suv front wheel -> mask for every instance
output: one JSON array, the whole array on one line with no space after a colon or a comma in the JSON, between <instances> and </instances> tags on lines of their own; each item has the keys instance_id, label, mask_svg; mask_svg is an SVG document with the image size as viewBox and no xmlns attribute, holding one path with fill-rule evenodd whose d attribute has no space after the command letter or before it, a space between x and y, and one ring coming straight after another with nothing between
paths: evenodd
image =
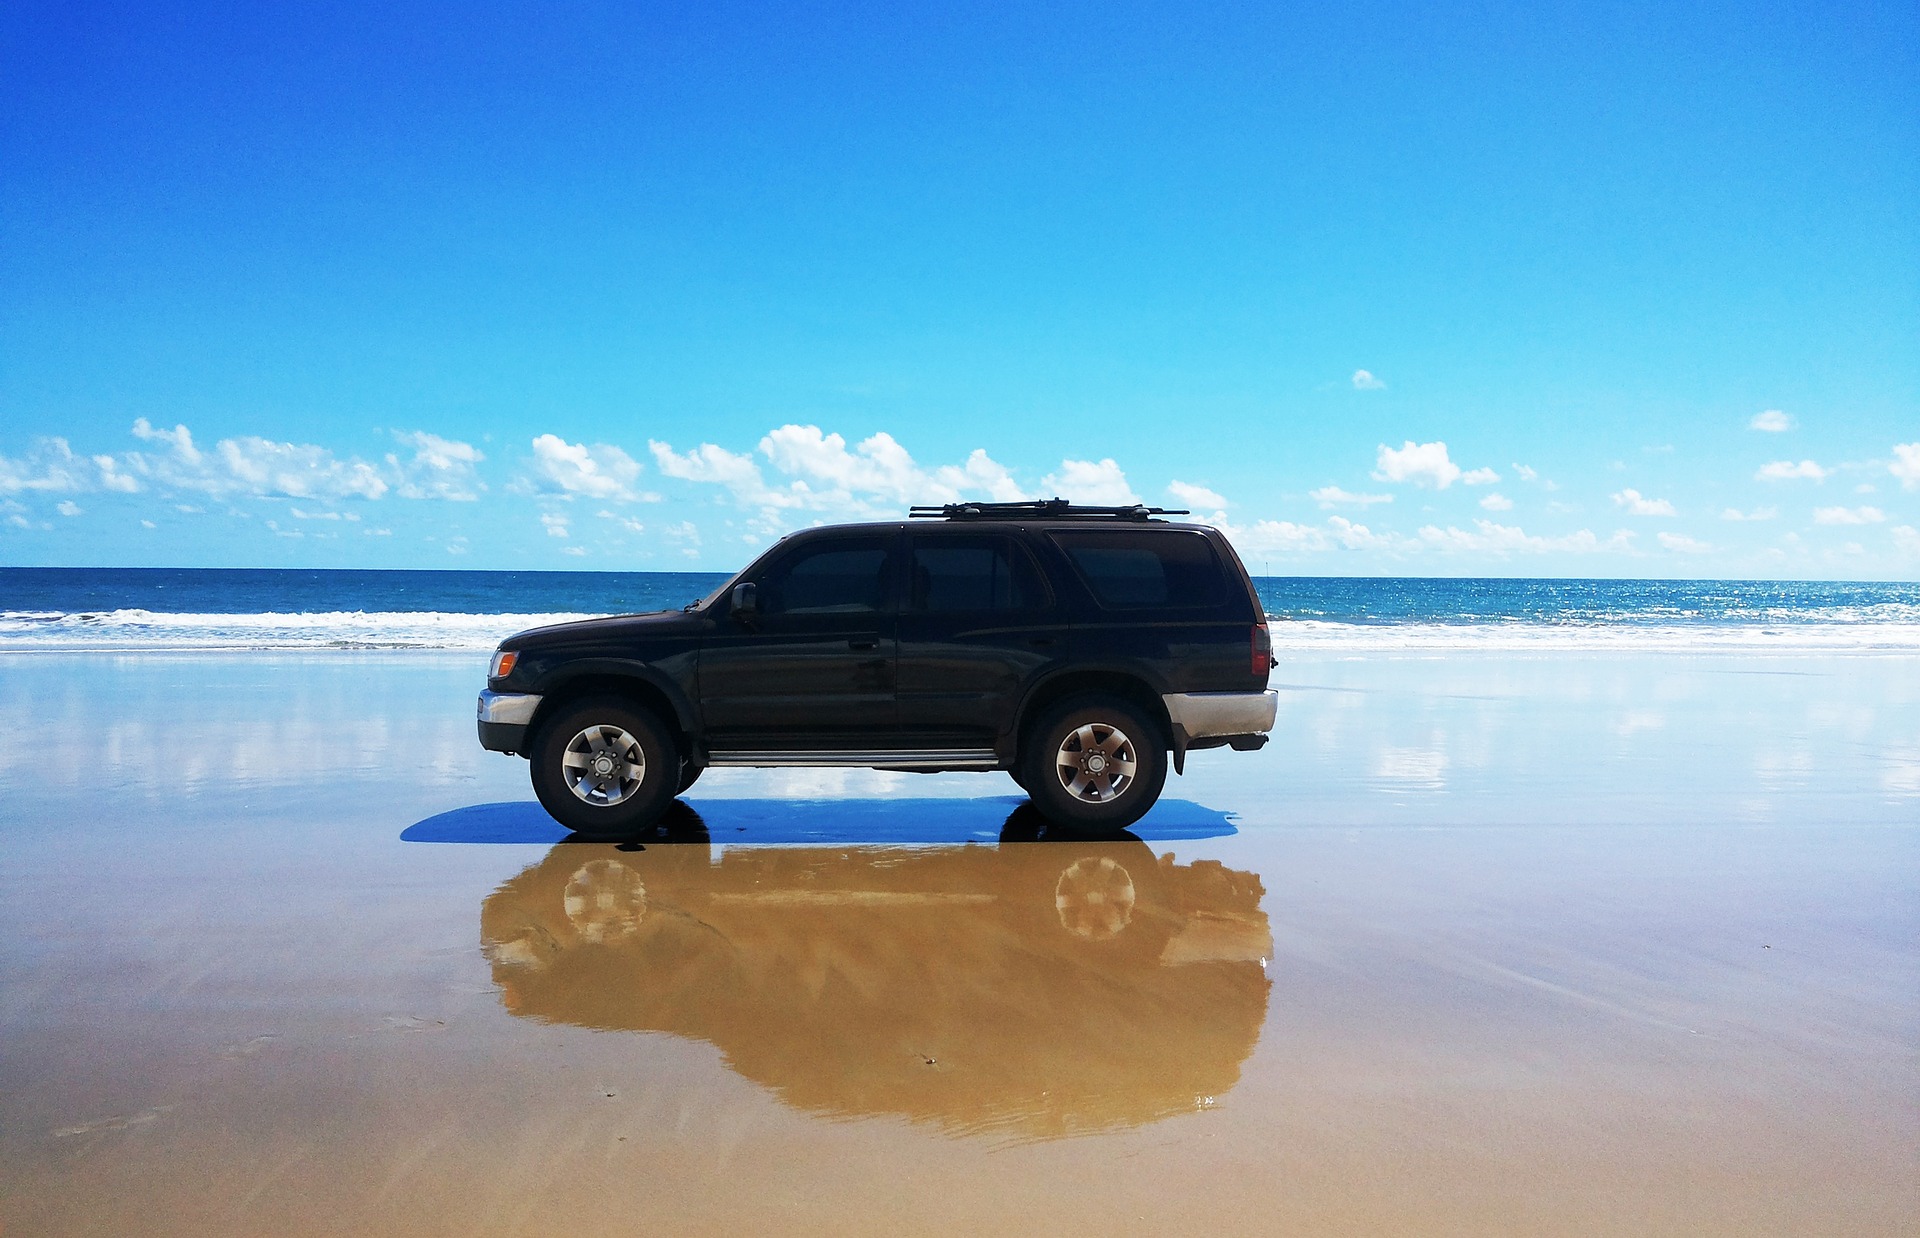
<instances>
[{"instance_id":1,"label":"suv front wheel","mask_svg":"<svg viewBox=\"0 0 1920 1238\"><path fill-rule=\"evenodd\" d=\"M1021 782L1040 811L1052 821L1083 833L1116 832L1142 817L1157 800L1166 778L1167 750L1161 731L1137 707L1118 697L1086 696L1067 701L1047 714L1029 733L1022 758Z\"/></svg>"},{"instance_id":2,"label":"suv front wheel","mask_svg":"<svg viewBox=\"0 0 1920 1238\"><path fill-rule=\"evenodd\" d=\"M584 837L603 840L629 837L656 821L679 789L681 762L673 740L654 714L618 698L598 698L567 706L542 724L530 758L530 777L539 802L558 822Z\"/></svg>"}]
</instances>

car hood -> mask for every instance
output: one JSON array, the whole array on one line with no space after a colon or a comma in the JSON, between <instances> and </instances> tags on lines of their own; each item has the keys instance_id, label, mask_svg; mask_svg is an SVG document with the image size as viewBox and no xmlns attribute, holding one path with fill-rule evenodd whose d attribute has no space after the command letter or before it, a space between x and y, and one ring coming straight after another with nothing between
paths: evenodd
<instances>
[{"instance_id":1,"label":"car hood","mask_svg":"<svg viewBox=\"0 0 1920 1238\"><path fill-rule=\"evenodd\" d=\"M501 648L524 651L571 644L697 633L707 626L706 621L697 615L675 610L580 620L534 628L517 633L501 642Z\"/></svg>"}]
</instances>

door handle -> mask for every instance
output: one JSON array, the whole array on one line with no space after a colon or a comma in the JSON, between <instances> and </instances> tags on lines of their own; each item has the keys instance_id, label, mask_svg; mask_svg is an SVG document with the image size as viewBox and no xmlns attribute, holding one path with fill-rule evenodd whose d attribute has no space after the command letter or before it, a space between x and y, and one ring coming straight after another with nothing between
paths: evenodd
<instances>
[{"instance_id":1,"label":"door handle","mask_svg":"<svg viewBox=\"0 0 1920 1238\"><path fill-rule=\"evenodd\" d=\"M848 647L853 650L873 650L878 648L879 642L878 637L851 637L848 641Z\"/></svg>"},{"instance_id":2,"label":"door handle","mask_svg":"<svg viewBox=\"0 0 1920 1238\"><path fill-rule=\"evenodd\" d=\"M1046 636L1037 636L1029 638L1030 646L1036 648L1045 648L1052 647L1055 643L1055 638Z\"/></svg>"}]
</instances>

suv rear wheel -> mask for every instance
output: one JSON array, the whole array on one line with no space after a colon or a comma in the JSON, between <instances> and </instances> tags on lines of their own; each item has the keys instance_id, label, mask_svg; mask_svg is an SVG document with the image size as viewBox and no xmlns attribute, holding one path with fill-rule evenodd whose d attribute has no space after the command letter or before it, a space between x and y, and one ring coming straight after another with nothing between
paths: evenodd
<instances>
[{"instance_id":1,"label":"suv rear wheel","mask_svg":"<svg viewBox=\"0 0 1920 1238\"><path fill-rule=\"evenodd\" d=\"M681 760L670 734L653 714L619 698L597 698L567 706L542 725L530 756L531 781L541 805L559 822L583 837L602 839L627 838L657 820L679 788Z\"/></svg>"},{"instance_id":2,"label":"suv rear wheel","mask_svg":"<svg viewBox=\"0 0 1920 1238\"><path fill-rule=\"evenodd\" d=\"M1166 779L1167 750L1160 730L1135 706L1118 697L1086 696L1067 701L1047 714L1029 734L1023 754L1021 780L1036 806L1051 821L1083 833L1117 832L1143 816L1157 800Z\"/></svg>"}]
</instances>

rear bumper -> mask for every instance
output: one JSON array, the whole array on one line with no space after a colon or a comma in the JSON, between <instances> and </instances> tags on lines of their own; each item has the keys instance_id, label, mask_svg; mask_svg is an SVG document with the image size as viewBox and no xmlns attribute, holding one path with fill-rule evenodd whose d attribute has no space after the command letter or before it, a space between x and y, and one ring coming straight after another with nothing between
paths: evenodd
<instances>
[{"instance_id":1,"label":"rear bumper","mask_svg":"<svg viewBox=\"0 0 1920 1238\"><path fill-rule=\"evenodd\" d=\"M477 705L477 721L479 740L482 747L492 751L524 754L529 724L542 699L539 694L509 693L496 693L489 690L480 693Z\"/></svg>"},{"instance_id":2,"label":"rear bumper","mask_svg":"<svg viewBox=\"0 0 1920 1238\"><path fill-rule=\"evenodd\" d=\"M1222 746L1215 744L1202 745L1199 741L1212 739L1228 741L1245 737L1249 742L1231 744L1236 748L1261 746L1250 737L1262 736L1273 728L1277 712L1277 691L1268 690L1256 692L1183 693L1163 695L1172 727L1176 752L1195 746Z\"/></svg>"}]
</instances>

